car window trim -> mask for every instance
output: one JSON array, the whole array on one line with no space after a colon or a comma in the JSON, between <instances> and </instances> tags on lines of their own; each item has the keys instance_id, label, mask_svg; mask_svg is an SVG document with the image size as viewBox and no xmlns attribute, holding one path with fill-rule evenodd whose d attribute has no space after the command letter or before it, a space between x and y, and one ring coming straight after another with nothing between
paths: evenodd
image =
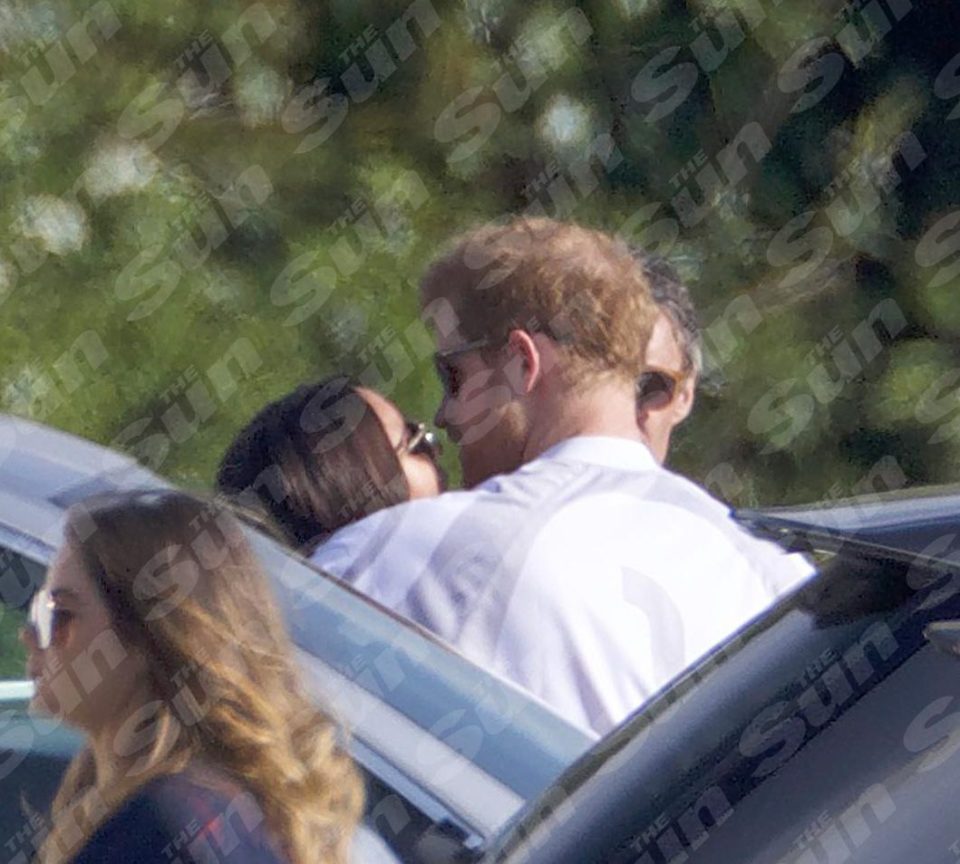
<instances>
[{"instance_id":1,"label":"car window trim","mask_svg":"<svg viewBox=\"0 0 960 864\"><path fill-rule=\"evenodd\" d=\"M295 648L296 655L306 676L334 701L335 715L337 694L359 708L350 719L349 733L364 746L356 752L356 757L363 765L364 749L371 751L394 772L427 800L410 802L426 813L439 807L456 824L485 841L501 830L526 802L523 798L456 750L359 685L322 663L319 659L300 648ZM442 765L444 774L450 773L451 780L444 782L428 766ZM389 778L383 778L375 765L364 765L390 786Z\"/></svg>"},{"instance_id":2,"label":"car window trim","mask_svg":"<svg viewBox=\"0 0 960 864\"><path fill-rule=\"evenodd\" d=\"M834 552L854 550L874 557L883 556L901 563L930 567L937 569L947 569L960 574L960 561L947 559L934 555L904 550L870 539L786 520L762 518L755 520L751 518L740 522L748 529L788 548L793 543L798 543L801 548L815 547L819 551Z\"/></svg>"},{"instance_id":3,"label":"car window trim","mask_svg":"<svg viewBox=\"0 0 960 864\"><path fill-rule=\"evenodd\" d=\"M43 567L48 567L56 551L50 545L27 534L5 522L0 521L0 547L5 547L14 553L22 556Z\"/></svg>"}]
</instances>

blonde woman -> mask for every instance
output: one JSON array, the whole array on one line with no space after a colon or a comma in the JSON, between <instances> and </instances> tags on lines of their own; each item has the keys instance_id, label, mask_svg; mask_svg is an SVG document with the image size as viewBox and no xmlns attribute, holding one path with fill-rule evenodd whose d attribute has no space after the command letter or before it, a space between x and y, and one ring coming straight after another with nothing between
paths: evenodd
<instances>
[{"instance_id":1,"label":"blonde woman","mask_svg":"<svg viewBox=\"0 0 960 864\"><path fill-rule=\"evenodd\" d=\"M52 806L51 828L38 853L39 862L170 864L210 861L300 864L344 861L362 806L362 786L334 724L310 701L299 678L281 618L262 570L235 519L221 509L181 493L164 491L103 495L69 511L62 546L34 603L23 638L28 650L28 672L36 684L35 709L57 716L88 734L88 744L69 767Z\"/></svg>"}]
</instances>

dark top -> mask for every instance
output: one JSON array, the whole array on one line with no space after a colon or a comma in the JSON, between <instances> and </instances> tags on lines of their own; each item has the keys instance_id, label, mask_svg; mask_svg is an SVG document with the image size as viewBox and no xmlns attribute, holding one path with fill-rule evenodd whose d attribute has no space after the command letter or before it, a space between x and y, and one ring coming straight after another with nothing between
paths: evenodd
<instances>
[{"instance_id":1,"label":"dark top","mask_svg":"<svg viewBox=\"0 0 960 864\"><path fill-rule=\"evenodd\" d=\"M156 778L146 784L99 827L86 845L73 860L73 864L201 864L220 861L224 864L289 864L270 835L262 810L252 795L218 772L190 770L182 773Z\"/></svg>"}]
</instances>

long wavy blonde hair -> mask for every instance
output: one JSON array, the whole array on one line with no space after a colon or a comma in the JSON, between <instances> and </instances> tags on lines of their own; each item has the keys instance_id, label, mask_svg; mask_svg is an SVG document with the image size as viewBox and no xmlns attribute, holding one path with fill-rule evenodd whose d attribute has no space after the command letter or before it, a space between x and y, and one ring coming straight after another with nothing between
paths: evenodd
<instances>
[{"instance_id":1,"label":"long wavy blonde hair","mask_svg":"<svg viewBox=\"0 0 960 864\"><path fill-rule=\"evenodd\" d=\"M215 766L255 798L268 828L292 864L345 861L350 840L362 809L363 795L359 775L344 749L341 731L308 697L294 662L292 649L266 576L235 519L220 507L176 491L141 493L113 493L92 499L69 512L66 531L111 615L120 643L142 650L148 665L151 691L158 704L149 744L139 754L137 769L111 785L99 784L92 752L86 747L70 764L52 806L52 826L37 855L41 864L59 864L70 860L120 804L151 779L200 764Z\"/></svg>"}]
</instances>

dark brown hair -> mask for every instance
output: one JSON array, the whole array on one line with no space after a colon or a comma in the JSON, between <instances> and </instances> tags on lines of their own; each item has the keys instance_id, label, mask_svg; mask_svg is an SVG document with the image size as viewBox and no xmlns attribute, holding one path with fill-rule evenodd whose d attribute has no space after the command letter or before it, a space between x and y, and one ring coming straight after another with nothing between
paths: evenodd
<instances>
[{"instance_id":1,"label":"dark brown hair","mask_svg":"<svg viewBox=\"0 0 960 864\"><path fill-rule=\"evenodd\" d=\"M688 289L677 272L665 259L645 252L642 248L634 246L630 251L648 279L653 299L668 318L684 358L684 373L692 373L698 379L703 369L702 338L697 313Z\"/></svg>"},{"instance_id":2,"label":"dark brown hair","mask_svg":"<svg viewBox=\"0 0 960 864\"><path fill-rule=\"evenodd\" d=\"M335 376L300 388L263 408L235 438L222 459L216 479L217 490L241 505L241 510L261 509L275 522L290 545L309 555L329 533L377 511L409 500L409 488L397 454L375 412L358 391L358 384L345 376Z\"/></svg>"}]
</instances>

